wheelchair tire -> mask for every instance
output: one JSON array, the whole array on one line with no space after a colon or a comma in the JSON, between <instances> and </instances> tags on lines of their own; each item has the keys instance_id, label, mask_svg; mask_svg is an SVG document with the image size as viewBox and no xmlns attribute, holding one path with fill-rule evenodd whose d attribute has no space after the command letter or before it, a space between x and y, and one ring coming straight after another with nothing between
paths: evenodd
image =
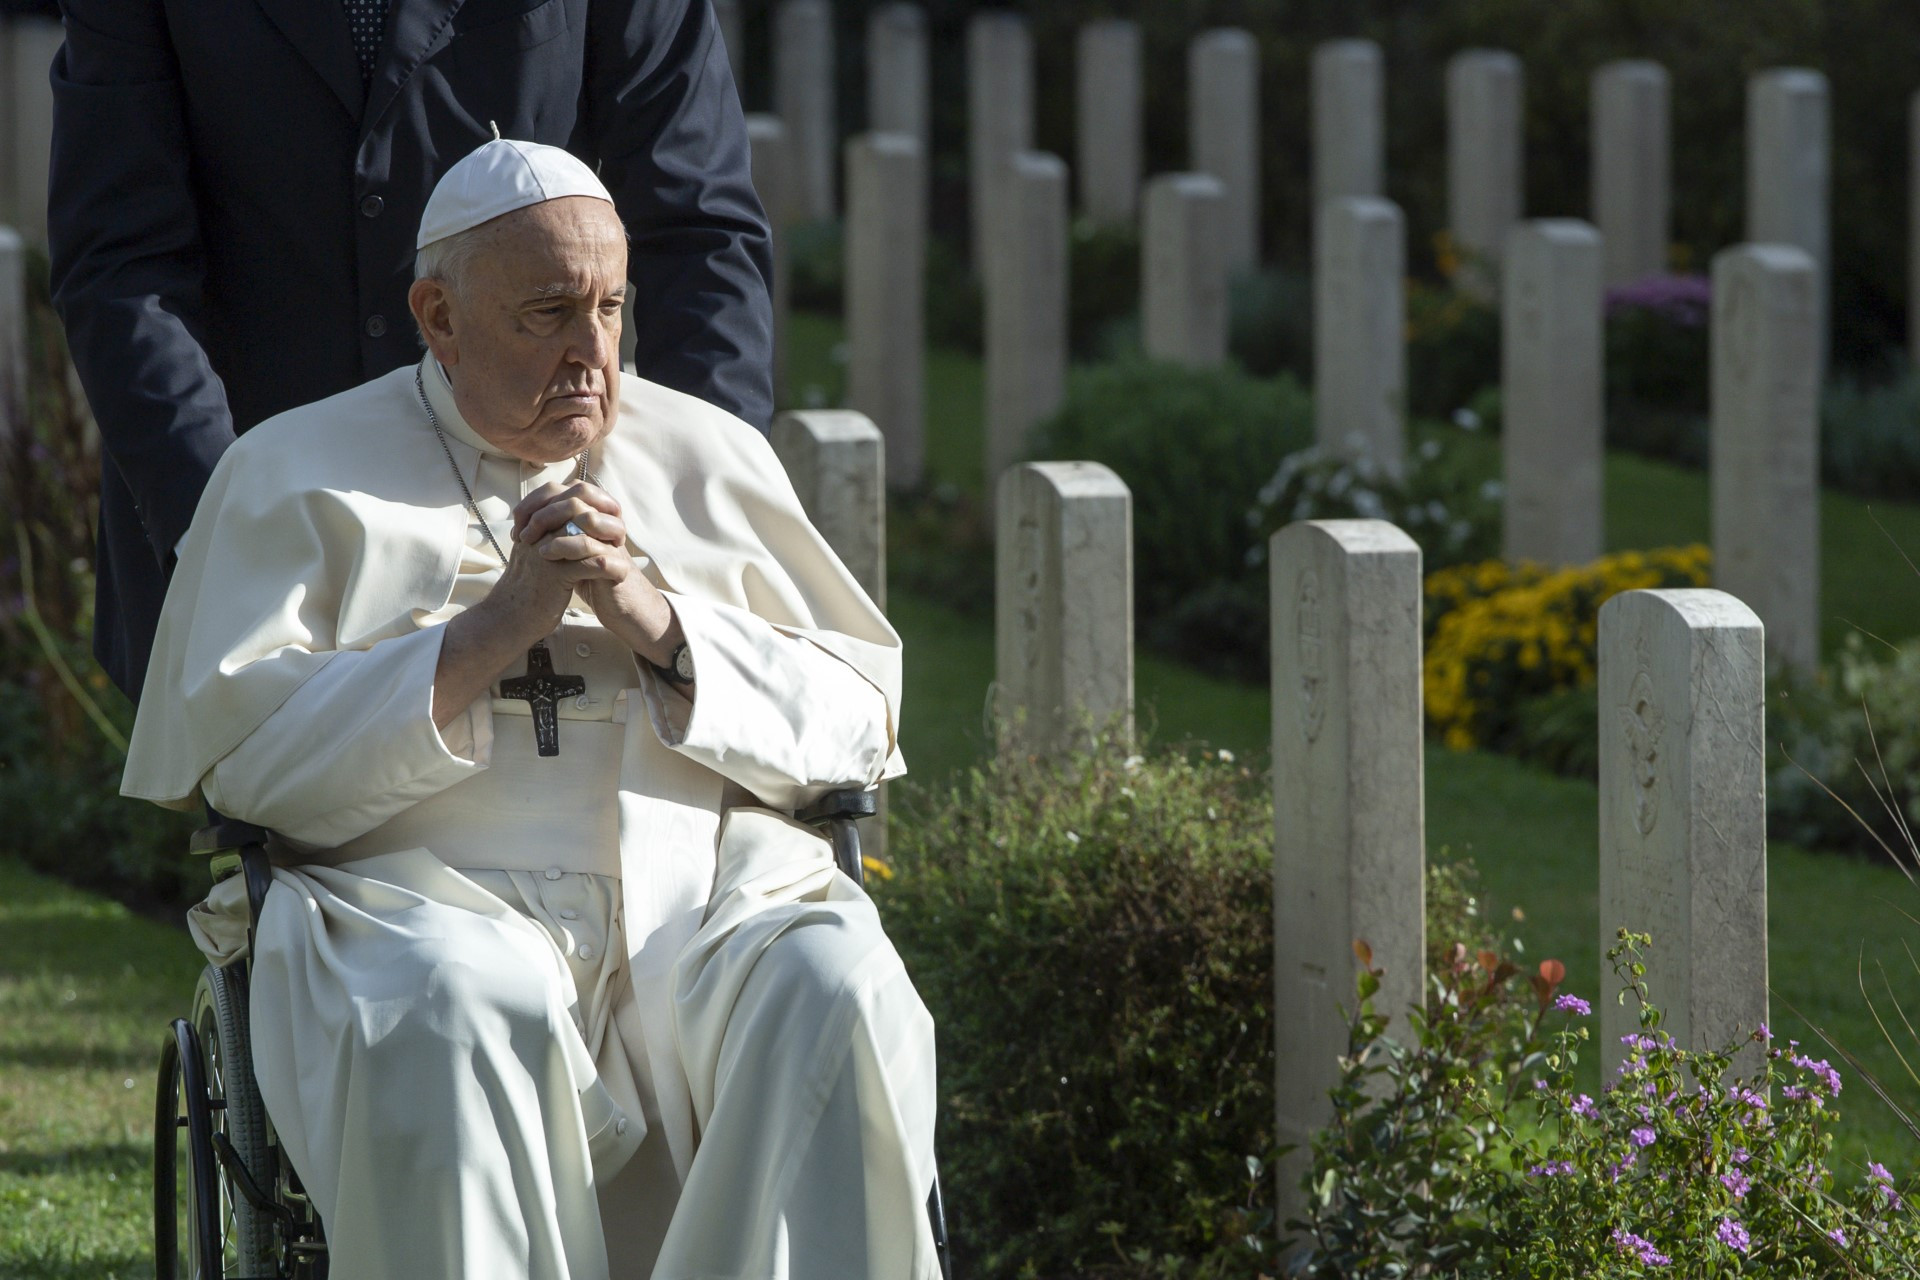
<instances>
[{"instance_id":1,"label":"wheelchair tire","mask_svg":"<svg viewBox=\"0 0 1920 1280\"><path fill-rule=\"evenodd\" d=\"M220 1252L219 1175L211 1142L212 1114L205 1082L204 1059L193 1027L186 1019L175 1019L170 1025L159 1067L155 1117L154 1222L156 1280L179 1280L182 1215L179 1180L183 1162L187 1178L184 1219L189 1280L202 1280L207 1272L200 1260ZM184 1129L185 1161L181 1159L181 1134Z\"/></svg>"},{"instance_id":2,"label":"wheelchair tire","mask_svg":"<svg viewBox=\"0 0 1920 1280\"><path fill-rule=\"evenodd\" d=\"M277 1158L270 1145L267 1118L254 1073L245 985L245 965L205 968L195 991L192 1020L203 1056L207 1089L212 1099L225 1104L212 1111L214 1135L223 1135L258 1187L269 1190L274 1186ZM280 1273L277 1222L240 1192L223 1166L217 1180L223 1230L223 1270L206 1270L202 1280L223 1280L227 1277L268 1277Z\"/></svg>"}]
</instances>

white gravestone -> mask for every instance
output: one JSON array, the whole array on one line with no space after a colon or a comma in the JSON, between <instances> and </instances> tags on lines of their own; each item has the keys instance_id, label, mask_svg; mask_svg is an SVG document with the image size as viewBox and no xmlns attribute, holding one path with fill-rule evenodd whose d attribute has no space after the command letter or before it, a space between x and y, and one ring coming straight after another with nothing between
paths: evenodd
<instances>
[{"instance_id":1,"label":"white gravestone","mask_svg":"<svg viewBox=\"0 0 1920 1280\"><path fill-rule=\"evenodd\" d=\"M65 37L61 21L32 17L16 17L11 20L13 98L10 103L15 224L31 245L44 246L47 240L47 212L53 126L53 102L49 68ZM0 115L0 127L7 127L6 117Z\"/></svg>"},{"instance_id":2,"label":"white gravestone","mask_svg":"<svg viewBox=\"0 0 1920 1280\"><path fill-rule=\"evenodd\" d=\"M1774 656L1805 673L1820 661L1820 361L1814 325L1818 316L1818 270L1806 252L1780 244L1745 244L1717 252L1713 261L1713 396L1709 418L1709 491L1713 505L1713 581L1761 615Z\"/></svg>"},{"instance_id":3,"label":"white gravestone","mask_svg":"<svg viewBox=\"0 0 1920 1280\"><path fill-rule=\"evenodd\" d=\"M784 394L788 321L790 313L790 276L787 252L787 225L790 220L790 198L792 163L788 132L779 117L753 113L746 118L750 149L750 170L753 183L766 213L770 231L773 277L770 286L773 319L773 383L776 401Z\"/></svg>"},{"instance_id":4,"label":"white gravestone","mask_svg":"<svg viewBox=\"0 0 1920 1280\"><path fill-rule=\"evenodd\" d=\"M1596 70L1591 83L1592 149L1590 178L1593 217L1603 239L1606 285L1615 287L1666 271L1670 230L1670 98L1668 73L1660 64L1642 59L1611 62Z\"/></svg>"},{"instance_id":5,"label":"white gravestone","mask_svg":"<svg viewBox=\"0 0 1920 1280\"><path fill-rule=\"evenodd\" d=\"M1524 172L1523 72L1517 56L1501 50L1468 50L1454 56L1447 67L1448 187L1449 228L1462 264L1455 285L1488 301L1497 297L1500 261L1507 233L1522 216Z\"/></svg>"},{"instance_id":6,"label":"white gravestone","mask_svg":"<svg viewBox=\"0 0 1920 1280\"><path fill-rule=\"evenodd\" d=\"M929 77L929 56L925 10L914 3L888 3L873 10L867 22L867 96L868 128L871 132L906 133L918 143L922 157L931 156Z\"/></svg>"},{"instance_id":7,"label":"white gravestone","mask_svg":"<svg viewBox=\"0 0 1920 1280\"><path fill-rule=\"evenodd\" d=\"M969 172L973 261L976 271L984 277L994 240L990 220L1002 203L998 193L1014 156L1032 150L1034 106L1032 39L1025 19L1016 13L984 10L969 20L967 38Z\"/></svg>"},{"instance_id":8,"label":"white gravestone","mask_svg":"<svg viewBox=\"0 0 1920 1280\"><path fill-rule=\"evenodd\" d=\"M1759 618L1736 597L1717 590L1635 591L1621 593L1602 606L1599 621L1600 942L1603 956L1623 927L1652 936L1645 978L1668 1033L1685 1048L1716 1048L1767 1020L1768 1006L1763 629ZM1620 1037L1639 1031L1635 1004L1619 1005L1616 980L1603 960L1600 993L1600 1044L1603 1075L1625 1056ZM1759 1065L1757 1049L1736 1060L1736 1072L1747 1073Z\"/></svg>"},{"instance_id":9,"label":"white gravestone","mask_svg":"<svg viewBox=\"0 0 1920 1280\"><path fill-rule=\"evenodd\" d=\"M842 410L784 412L774 418L769 441L784 466L809 519L873 601L885 611L885 446L880 430L861 413ZM874 820L862 824L863 853L884 858L886 841L886 789L883 785L876 796L877 808Z\"/></svg>"},{"instance_id":10,"label":"white gravestone","mask_svg":"<svg viewBox=\"0 0 1920 1280\"><path fill-rule=\"evenodd\" d=\"M1165 174L1149 180L1145 189L1142 234L1142 342L1148 358L1200 368L1215 368L1226 361L1228 332L1228 271L1221 230L1226 198L1219 180L1204 174Z\"/></svg>"},{"instance_id":11,"label":"white gravestone","mask_svg":"<svg viewBox=\"0 0 1920 1280\"><path fill-rule=\"evenodd\" d=\"M1530 560L1549 566L1585 564L1603 553L1604 347L1601 237L1589 224L1568 218L1521 222L1507 241L1502 306L1503 471L1505 488L1503 554L1508 561Z\"/></svg>"},{"instance_id":12,"label":"white gravestone","mask_svg":"<svg viewBox=\"0 0 1920 1280\"><path fill-rule=\"evenodd\" d=\"M713 0L714 11L737 91L743 101L745 96L745 81L744 76L746 52L745 48L743 19L740 0Z\"/></svg>"},{"instance_id":13,"label":"white gravestone","mask_svg":"<svg viewBox=\"0 0 1920 1280\"><path fill-rule=\"evenodd\" d=\"M785 411L775 416L769 439L793 484L808 517L869 597L884 610L886 600L884 459L887 450L882 431L866 415L850 410Z\"/></svg>"},{"instance_id":14,"label":"white gravestone","mask_svg":"<svg viewBox=\"0 0 1920 1280\"><path fill-rule=\"evenodd\" d=\"M1261 190L1259 95L1260 50L1255 37L1244 29L1226 28L1201 33L1189 46L1189 161L1192 171L1211 174L1222 182L1224 197L1221 232L1229 274L1252 270L1259 265Z\"/></svg>"},{"instance_id":15,"label":"white gravestone","mask_svg":"<svg viewBox=\"0 0 1920 1280\"><path fill-rule=\"evenodd\" d=\"M13 455L12 441L26 429L27 395L27 303L25 269L25 242L12 228L0 226L0 466Z\"/></svg>"},{"instance_id":16,"label":"white gravestone","mask_svg":"<svg viewBox=\"0 0 1920 1280\"><path fill-rule=\"evenodd\" d=\"M1365 940L1383 977L1373 1007L1390 1019L1394 1038L1408 1042L1406 1011L1422 1004L1424 985L1424 797L1421 552L1404 532L1381 520L1295 522L1270 539L1274 844L1276 1094L1279 1141L1299 1144L1276 1169L1282 1219L1302 1211L1298 1180L1310 1157L1309 1136L1332 1118L1328 1090L1335 1084L1357 995L1356 940Z\"/></svg>"},{"instance_id":17,"label":"white gravestone","mask_svg":"<svg viewBox=\"0 0 1920 1280\"><path fill-rule=\"evenodd\" d=\"M1710 453L1711 527L1715 584L1748 604L1766 624L1772 656L1801 671L1810 672L1818 662L1820 578L1818 363L1818 272L1811 257L1794 247L1770 244L1737 246L1715 255L1712 266Z\"/></svg>"},{"instance_id":18,"label":"white gravestone","mask_svg":"<svg viewBox=\"0 0 1920 1280\"><path fill-rule=\"evenodd\" d=\"M1747 243L1798 246L1810 256L1817 272L1815 329L1821 378L1827 366L1830 271L1829 216L1830 162L1829 97L1827 78L1818 71L1788 68L1756 73L1747 84Z\"/></svg>"},{"instance_id":19,"label":"white gravestone","mask_svg":"<svg viewBox=\"0 0 1920 1280\"><path fill-rule=\"evenodd\" d=\"M1384 195L1385 98L1384 56L1373 41L1350 39L1327 42L1315 47L1311 73L1312 115L1312 198L1315 211L1335 197Z\"/></svg>"},{"instance_id":20,"label":"white gravestone","mask_svg":"<svg viewBox=\"0 0 1920 1280\"><path fill-rule=\"evenodd\" d=\"M1057 411L1064 396L1068 351L1068 177L1065 164L1052 155L1030 152L1015 156L998 191L1003 205L993 220L986 275L985 342L986 476L990 485L1026 451L1031 429Z\"/></svg>"},{"instance_id":21,"label":"white gravestone","mask_svg":"<svg viewBox=\"0 0 1920 1280\"><path fill-rule=\"evenodd\" d=\"M836 84L833 11L829 0L782 0L776 11L774 54L774 106L789 131L791 182L788 214L796 221L827 219L836 215L835 174L840 153L836 121Z\"/></svg>"},{"instance_id":22,"label":"white gravestone","mask_svg":"<svg viewBox=\"0 0 1920 1280\"><path fill-rule=\"evenodd\" d=\"M926 222L923 154L913 136L899 133L873 133L851 140L847 146L847 217L845 227L845 295L848 360L846 403L876 422L888 440L889 485L898 490L919 485L924 471L924 271Z\"/></svg>"},{"instance_id":23,"label":"white gravestone","mask_svg":"<svg viewBox=\"0 0 1920 1280\"><path fill-rule=\"evenodd\" d=\"M1142 166L1143 92L1141 43L1138 25L1128 20L1108 19L1087 23L1078 30L1076 44L1076 164L1080 212L1094 222L1105 225L1132 225L1137 215Z\"/></svg>"},{"instance_id":24,"label":"white gravestone","mask_svg":"<svg viewBox=\"0 0 1920 1280\"><path fill-rule=\"evenodd\" d=\"M1316 228L1314 298L1315 353L1314 401L1317 442L1323 447L1355 457L1369 456L1392 475L1403 472L1405 447L1405 226L1399 206L1381 198L1347 197L1332 200L1319 211Z\"/></svg>"},{"instance_id":25,"label":"white gravestone","mask_svg":"<svg viewBox=\"0 0 1920 1280\"><path fill-rule=\"evenodd\" d=\"M1126 485L1107 467L1086 461L1019 464L998 477L995 583L997 708L1011 747L1043 754L1064 753L1085 742L1087 731L1115 727L1130 737L1133 717L1133 613L1131 498Z\"/></svg>"}]
</instances>

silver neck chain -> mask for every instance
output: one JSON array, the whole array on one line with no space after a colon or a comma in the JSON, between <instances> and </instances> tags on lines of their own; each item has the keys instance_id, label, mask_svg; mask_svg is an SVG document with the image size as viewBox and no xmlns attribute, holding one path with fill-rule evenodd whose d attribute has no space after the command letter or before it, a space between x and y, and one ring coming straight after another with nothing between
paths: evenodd
<instances>
[{"instance_id":1,"label":"silver neck chain","mask_svg":"<svg viewBox=\"0 0 1920 1280\"><path fill-rule=\"evenodd\" d=\"M416 390L428 420L440 443L465 499L465 504L503 565L508 562L508 556L496 538L489 524L481 513L473 494L451 451L450 445L429 398L425 391L421 372L416 368ZM595 479L588 468L589 451L583 451L577 456L574 479L594 483Z\"/></svg>"}]
</instances>

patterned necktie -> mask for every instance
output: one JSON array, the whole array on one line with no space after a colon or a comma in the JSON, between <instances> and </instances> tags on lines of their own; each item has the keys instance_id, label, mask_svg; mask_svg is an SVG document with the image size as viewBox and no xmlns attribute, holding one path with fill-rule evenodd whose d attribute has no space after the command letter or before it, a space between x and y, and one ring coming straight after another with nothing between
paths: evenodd
<instances>
[{"instance_id":1,"label":"patterned necktie","mask_svg":"<svg viewBox=\"0 0 1920 1280\"><path fill-rule=\"evenodd\" d=\"M370 81L378 59L389 0L343 0L363 82Z\"/></svg>"}]
</instances>

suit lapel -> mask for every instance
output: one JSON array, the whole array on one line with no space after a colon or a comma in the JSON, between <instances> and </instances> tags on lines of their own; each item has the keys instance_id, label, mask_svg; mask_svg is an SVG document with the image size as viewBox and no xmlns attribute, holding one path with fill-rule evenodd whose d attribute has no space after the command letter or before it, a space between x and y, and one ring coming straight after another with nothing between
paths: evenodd
<instances>
[{"instance_id":1,"label":"suit lapel","mask_svg":"<svg viewBox=\"0 0 1920 1280\"><path fill-rule=\"evenodd\" d=\"M386 47L372 78L363 123L363 131L375 124L419 66L448 41L450 21L461 6L462 0L391 0Z\"/></svg>"},{"instance_id":2,"label":"suit lapel","mask_svg":"<svg viewBox=\"0 0 1920 1280\"><path fill-rule=\"evenodd\" d=\"M355 120L361 117L365 94L342 0L256 0L267 15L293 47L310 62Z\"/></svg>"}]
</instances>

